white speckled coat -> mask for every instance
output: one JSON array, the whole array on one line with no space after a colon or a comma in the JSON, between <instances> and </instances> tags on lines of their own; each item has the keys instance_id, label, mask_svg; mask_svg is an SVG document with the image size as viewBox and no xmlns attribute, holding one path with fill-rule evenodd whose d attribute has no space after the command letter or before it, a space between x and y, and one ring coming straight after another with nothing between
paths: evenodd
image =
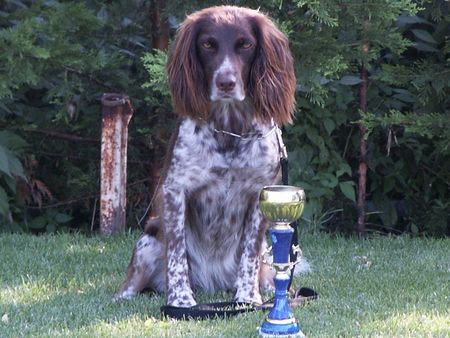
<instances>
[{"instance_id":1,"label":"white speckled coat","mask_svg":"<svg viewBox=\"0 0 450 338\"><path fill-rule=\"evenodd\" d=\"M263 186L275 183L279 172L280 145L277 138L278 126L292 121L292 114L295 104L295 77L292 58L286 38L265 15L253 10L230 6L221 6L206 9L190 15L181 26L177 34L167 68L174 109L181 118L173 146L170 151L166 175L160 191L159 216L148 223L144 234L137 243L128 270L128 274L117 297L128 298L149 287L161 292L167 291L168 305L188 307L196 304L192 289L199 288L212 292L219 290L234 290L236 301L262 303L260 288L270 288L273 274L267 265L261 263L261 254L265 247L266 224L258 207L258 195Z\"/></svg>"}]
</instances>

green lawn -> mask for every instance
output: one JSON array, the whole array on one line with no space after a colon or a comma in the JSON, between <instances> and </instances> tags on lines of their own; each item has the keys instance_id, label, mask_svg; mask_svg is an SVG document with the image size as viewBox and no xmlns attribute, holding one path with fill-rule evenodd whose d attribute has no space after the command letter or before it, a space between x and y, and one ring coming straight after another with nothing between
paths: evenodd
<instances>
[{"instance_id":1,"label":"green lawn","mask_svg":"<svg viewBox=\"0 0 450 338\"><path fill-rule=\"evenodd\" d=\"M164 302L164 297L143 295L131 301L114 302L110 299L122 280L137 233L114 238L86 237L79 235L0 235L0 337L255 337L257 328L264 316L263 312L250 313L226 320L179 322L160 319L159 308ZM355 239L336 238L323 234L307 234L300 239L304 254L311 262L313 270L310 274L298 277L294 284L312 287L320 293L320 299L294 311L306 335L312 337L450 337L450 239L413 239L406 237L381 237L363 241ZM213 296L197 295L198 301L226 300L231 297L227 293Z\"/></svg>"}]
</instances>

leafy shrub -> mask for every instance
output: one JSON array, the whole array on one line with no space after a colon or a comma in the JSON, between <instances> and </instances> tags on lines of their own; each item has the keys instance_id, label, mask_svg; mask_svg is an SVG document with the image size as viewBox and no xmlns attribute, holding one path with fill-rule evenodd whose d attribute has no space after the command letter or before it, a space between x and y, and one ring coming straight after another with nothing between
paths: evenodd
<instances>
[{"instance_id":1,"label":"leafy shrub","mask_svg":"<svg viewBox=\"0 0 450 338\"><path fill-rule=\"evenodd\" d=\"M348 2L295 0L289 1L266 0L262 1L234 1L228 2L260 9L271 16L288 36L296 61L298 84L296 121L284 133L289 152L291 183L304 186L308 197L303 226L330 231L353 232L355 220L355 203L358 160L359 123L367 128L368 157L367 226L373 231L438 235L449 235L449 165L449 43L447 31L450 13L444 3L419 0ZM0 3L0 69L0 127L5 130L0 132L0 220L0 229L46 231L70 229L92 231L98 222L98 206L101 111L99 99L104 92L121 92L130 95L135 111L129 127L128 204L128 226L137 226L148 211L154 190L160 181L160 173L168 140L175 122L165 78L166 53L152 51L148 15L153 2L140 0L126 1L15 1ZM167 2L163 15L173 28L184 19L185 13L219 3L215 1ZM360 70L363 63L369 72L367 112L359 111ZM369 47L365 52L362 48L366 43Z\"/></svg>"}]
</instances>

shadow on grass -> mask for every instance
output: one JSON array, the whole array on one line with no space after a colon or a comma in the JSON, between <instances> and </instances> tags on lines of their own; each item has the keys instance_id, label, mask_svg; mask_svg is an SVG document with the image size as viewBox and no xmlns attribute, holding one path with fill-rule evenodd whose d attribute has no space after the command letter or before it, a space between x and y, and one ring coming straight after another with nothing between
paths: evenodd
<instances>
[{"instance_id":1,"label":"shadow on grass","mask_svg":"<svg viewBox=\"0 0 450 338\"><path fill-rule=\"evenodd\" d=\"M107 337L113 336L182 337L248 337L256 335L256 329L265 315L260 312L247 314L225 320L178 322L160 319L160 307L165 301L165 296L142 295L131 301L112 302L112 296L122 282L136 236L124 236L116 238L88 238L81 236L45 236L9 235L0 237L0 317L0 337L34 336ZM312 263L312 273L295 277L294 286L308 286L320 293L320 299L294 311L307 337L426 336L449 336L450 319L448 274L450 270L448 241L414 240L405 238L359 241L318 235L302 239L302 247L306 256ZM212 300L210 295L198 293L197 298L201 303L231 299L232 295L227 293L216 294Z\"/></svg>"},{"instance_id":2,"label":"shadow on grass","mask_svg":"<svg viewBox=\"0 0 450 338\"><path fill-rule=\"evenodd\" d=\"M69 332L101 322L113 322L122 321L132 318L139 318L144 321L150 316L159 316L159 307L164 301L161 296L142 296L133 301L121 302L112 302L112 296L119 286L124 275L133 243L135 238L108 239L88 238L80 236L51 236L39 237L23 235L0 236L1 247L0 252L2 258L0 264L1 277L0 284L0 315L3 319L0 323L2 336L47 335L51 332Z\"/></svg>"},{"instance_id":3,"label":"shadow on grass","mask_svg":"<svg viewBox=\"0 0 450 338\"><path fill-rule=\"evenodd\" d=\"M227 336L232 337L253 336L263 315L247 315L234 319L199 322L175 322L168 320L161 320L159 307L165 303L165 295L143 294L130 301L119 301L115 302L111 299L123 280L135 240L134 235L115 238L88 238L81 236L49 236L37 237L25 235L12 235L8 238L0 237L1 272L0 315L7 319L0 321L1 337L36 336L68 336L72 337L113 336L172 336L212 337L224 329L228 331ZM226 300L232 298L231 294L221 293L214 296L218 300ZM198 293L198 301L212 301L209 295Z\"/></svg>"}]
</instances>

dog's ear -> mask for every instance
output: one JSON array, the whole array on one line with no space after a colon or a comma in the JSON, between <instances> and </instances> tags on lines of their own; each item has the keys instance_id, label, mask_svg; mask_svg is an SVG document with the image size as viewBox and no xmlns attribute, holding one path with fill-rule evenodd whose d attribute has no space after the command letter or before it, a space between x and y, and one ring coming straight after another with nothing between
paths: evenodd
<instances>
[{"instance_id":1,"label":"dog's ear","mask_svg":"<svg viewBox=\"0 0 450 338\"><path fill-rule=\"evenodd\" d=\"M261 14L254 17L253 25L257 38L257 53L251 68L249 83L249 93L252 98L257 113L263 121L269 121L272 117L278 125L292 123L295 100L296 82L293 59L292 55L290 51L287 37L265 16Z\"/></svg>"},{"instance_id":2,"label":"dog's ear","mask_svg":"<svg viewBox=\"0 0 450 338\"><path fill-rule=\"evenodd\" d=\"M197 55L196 41L200 27L200 22L193 16L187 18L178 31L168 60L167 69L168 80L175 112L179 115L192 117L197 119L200 118L206 119L209 112L209 94L205 79L204 72Z\"/></svg>"}]
</instances>

